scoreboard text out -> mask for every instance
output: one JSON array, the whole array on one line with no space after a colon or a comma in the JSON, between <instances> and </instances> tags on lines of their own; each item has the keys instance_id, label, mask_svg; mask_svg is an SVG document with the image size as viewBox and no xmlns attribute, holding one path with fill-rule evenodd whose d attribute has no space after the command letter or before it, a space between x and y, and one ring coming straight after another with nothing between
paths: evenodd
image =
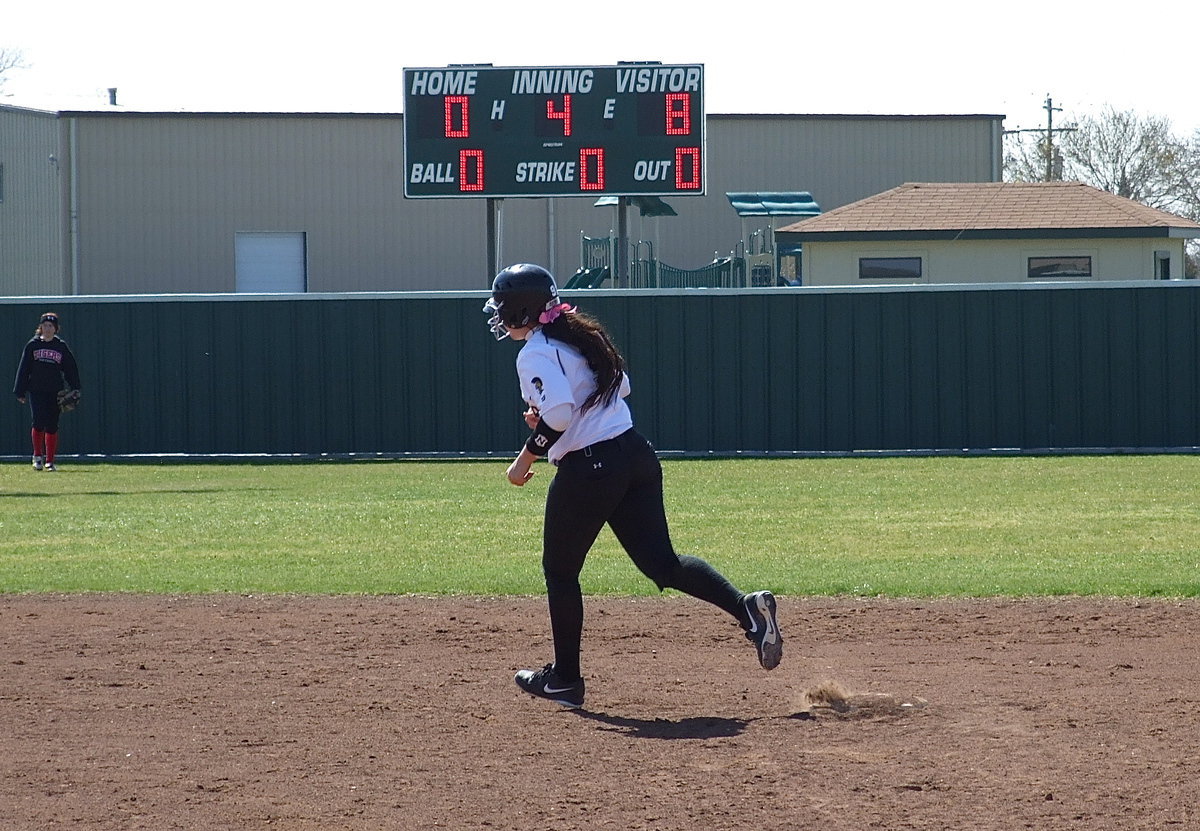
<instances>
[{"instance_id":1,"label":"scoreboard text out","mask_svg":"<svg viewBox=\"0 0 1200 831\"><path fill-rule=\"evenodd\" d=\"M404 70L405 196L410 197L470 197L628 195L703 195L705 190L705 120L702 65L631 64L606 67L453 67Z\"/></svg>"}]
</instances>

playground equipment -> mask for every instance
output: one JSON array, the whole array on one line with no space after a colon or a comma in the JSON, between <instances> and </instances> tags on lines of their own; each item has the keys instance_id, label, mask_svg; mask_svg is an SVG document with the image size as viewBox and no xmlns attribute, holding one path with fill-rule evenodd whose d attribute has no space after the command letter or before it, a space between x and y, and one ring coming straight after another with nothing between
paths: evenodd
<instances>
[{"instance_id":1,"label":"playground equipment","mask_svg":"<svg viewBox=\"0 0 1200 831\"><path fill-rule=\"evenodd\" d=\"M617 281L611 280L618 242L615 237L591 237L581 234L581 267L561 288L597 288L607 283L607 287L648 288L692 288L711 287L730 288L746 286L746 258L735 253L723 257L715 254L712 262L697 269L682 269L660 262L654 255L653 242L641 240L630 244L628 253L629 274L625 286L619 286Z\"/></svg>"},{"instance_id":2,"label":"playground equipment","mask_svg":"<svg viewBox=\"0 0 1200 831\"><path fill-rule=\"evenodd\" d=\"M711 263L696 269L681 269L662 262L655 256L654 242L646 240L628 241L622 232L603 237L588 237L581 232L580 268L562 288L597 288L603 286L617 288L670 288L799 286L801 282L799 246L779 247L774 238L776 217L800 219L820 215L820 208L809 192L740 192L725 194L742 220L742 236L728 256L715 252ZM639 208L643 216L674 216L674 211L659 199L639 201L633 197L602 197L595 205L617 206L620 221L628 204ZM769 217L769 225L748 232L748 224L753 217Z\"/></svg>"}]
</instances>

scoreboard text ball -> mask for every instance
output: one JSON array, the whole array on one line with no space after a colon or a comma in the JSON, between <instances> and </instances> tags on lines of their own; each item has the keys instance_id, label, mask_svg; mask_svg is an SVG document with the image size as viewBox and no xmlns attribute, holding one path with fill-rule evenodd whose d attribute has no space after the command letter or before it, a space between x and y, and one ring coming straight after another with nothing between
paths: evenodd
<instances>
[{"instance_id":1,"label":"scoreboard text ball","mask_svg":"<svg viewBox=\"0 0 1200 831\"><path fill-rule=\"evenodd\" d=\"M622 195L703 195L705 191L705 121L702 65L633 64L603 67L486 67L410 68L404 70L405 197L530 197Z\"/></svg>"}]
</instances>

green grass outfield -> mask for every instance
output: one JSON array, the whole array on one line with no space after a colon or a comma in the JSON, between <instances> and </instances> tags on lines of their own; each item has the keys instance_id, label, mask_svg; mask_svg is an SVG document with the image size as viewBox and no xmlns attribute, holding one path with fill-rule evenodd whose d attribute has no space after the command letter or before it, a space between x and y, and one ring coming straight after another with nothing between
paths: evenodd
<instances>
[{"instance_id":1,"label":"green grass outfield","mask_svg":"<svg viewBox=\"0 0 1200 831\"><path fill-rule=\"evenodd\" d=\"M1200 457L1187 455L1067 456L670 460L665 462L667 509L678 551L706 557L743 589L767 587L783 595L990 596L1085 595L1194 597L1200 594ZM541 512L552 469L540 463L530 485L515 489L504 480L506 461L397 461L218 463L83 463L67 459L58 473L38 473L15 461L0 466L0 592L275 593L334 594L535 594L543 592L539 563ZM584 590L590 594L643 595L656 593L604 531L583 572Z\"/></svg>"}]
</instances>

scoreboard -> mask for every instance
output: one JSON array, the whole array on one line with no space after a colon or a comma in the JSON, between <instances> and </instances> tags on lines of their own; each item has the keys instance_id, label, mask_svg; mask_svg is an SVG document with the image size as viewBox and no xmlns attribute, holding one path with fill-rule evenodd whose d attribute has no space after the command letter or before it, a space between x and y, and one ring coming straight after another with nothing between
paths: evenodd
<instances>
[{"instance_id":1,"label":"scoreboard","mask_svg":"<svg viewBox=\"0 0 1200 831\"><path fill-rule=\"evenodd\" d=\"M705 191L705 114L703 100L703 66L633 63L601 67L516 67L460 66L404 69L405 196L412 198L593 196L606 195L703 195Z\"/></svg>"}]
</instances>

